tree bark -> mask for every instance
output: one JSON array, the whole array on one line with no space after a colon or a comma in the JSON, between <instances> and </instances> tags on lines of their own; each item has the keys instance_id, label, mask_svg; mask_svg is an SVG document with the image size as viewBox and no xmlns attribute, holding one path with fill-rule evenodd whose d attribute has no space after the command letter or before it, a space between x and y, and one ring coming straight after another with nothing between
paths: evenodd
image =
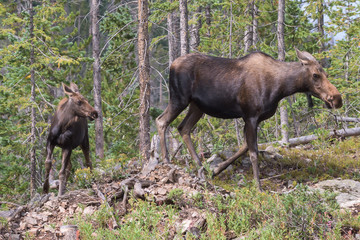
<instances>
[{"instance_id":1,"label":"tree bark","mask_svg":"<svg viewBox=\"0 0 360 240\"><path fill-rule=\"evenodd\" d=\"M318 31L320 34L320 42L321 46L319 51L322 52L325 50L325 45L324 38L325 34L324 27L324 9L323 0L318 0L320 1L318 9L319 16L318 21Z\"/></svg>"},{"instance_id":2,"label":"tree bark","mask_svg":"<svg viewBox=\"0 0 360 240\"><path fill-rule=\"evenodd\" d=\"M176 58L180 56L179 51L179 28L178 24L179 20L177 15L175 11L172 11L172 12L168 14L167 20L168 30L168 36L169 56L169 67L170 67L172 63ZM174 0L170 0L171 3Z\"/></svg>"},{"instance_id":3,"label":"tree bark","mask_svg":"<svg viewBox=\"0 0 360 240\"><path fill-rule=\"evenodd\" d=\"M35 146L36 140L35 129L36 125L35 106L35 99L36 95L35 90L35 72L34 67L33 67L35 63L34 52L34 42L33 44L34 33L33 14L34 16L33 7L33 1L29 0L29 6L30 30L30 40L31 44L30 57L30 61L31 69L30 67L31 83L31 104L32 102L31 111L31 138L30 161L30 171L31 175L30 182L30 193L32 198L36 192L37 185L36 182L36 155Z\"/></svg>"},{"instance_id":4,"label":"tree bark","mask_svg":"<svg viewBox=\"0 0 360 240\"><path fill-rule=\"evenodd\" d=\"M189 53L189 48L188 29L188 15L187 4L187 0L181 0L179 1L180 19L180 54L183 55Z\"/></svg>"},{"instance_id":5,"label":"tree bark","mask_svg":"<svg viewBox=\"0 0 360 240\"><path fill-rule=\"evenodd\" d=\"M210 31L211 21L211 6L209 3L205 8L205 20L207 27L207 37L210 37L211 33Z\"/></svg>"},{"instance_id":6,"label":"tree bark","mask_svg":"<svg viewBox=\"0 0 360 240\"><path fill-rule=\"evenodd\" d=\"M201 27L202 24L200 16L201 12L201 7L198 7L194 15L192 16L195 23L190 26L190 44L189 42L190 51L196 51L200 43L200 36L199 31Z\"/></svg>"},{"instance_id":7,"label":"tree bark","mask_svg":"<svg viewBox=\"0 0 360 240\"><path fill-rule=\"evenodd\" d=\"M92 49L93 47L92 55L94 59L93 68L94 95L94 107L97 112L98 110L98 117L95 121L95 140L96 146L95 151L97 157L102 158L104 157L104 147L103 124L102 106L101 95L101 74L100 55L100 51L99 28L98 17L99 7L100 3L99 0L91 0L91 9L90 7L91 15L91 22L92 44Z\"/></svg>"},{"instance_id":8,"label":"tree bark","mask_svg":"<svg viewBox=\"0 0 360 240\"><path fill-rule=\"evenodd\" d=\"M278 58L281 62L285 60L285 53L284 32L284 20L285 4L285 0L279 0L278 5L278 24L277 29L278 51ZM289 143L289 136L288 132L289 126L287 111L287 108L283 99L280 104L280 117L281 125L282 143L287 144Z\"/></svg>"},{"instance_id":9,"label":"tree bark","mask_svg":"<svg viewBox=\"0 0 360 240\"><path fill-rule=\"evenodd\" d=\"M138 0L138 45L139 71L140 93L140 116L139 125L140 123L139 141L140 155L144 161L148 162L150 158L150 96L150 77L149 54L149 46L148 23L148 19L149 9L147 0Z\"/></svg>"},{"instance_id":10,"label":"tree bark","mask_svg":"<svg viewBox=\"0 0 360 240\"><path fill-rule=\"evenodd\" d=\"M244 43L244 52L246 55L249 51L253 43L253 31L252 18L253 6L254 2L252 0L247 6L245 12L245 14L248 20L249 20L247 25L246 26L245 30Z\"/></svg>"},{"instance_id":11,"label":"tree bark","mask_svg":"<svg viewBox=\"0 0 360 240\"><path fill-rule=\"evenodd\" d=\"M257 17L258 13L258 8L255 3L255 0L253 3L252 20L253 27L252 44L254 49L257 49L256 45L258 41L258 23Z\"/></svg>"}]
</instances>

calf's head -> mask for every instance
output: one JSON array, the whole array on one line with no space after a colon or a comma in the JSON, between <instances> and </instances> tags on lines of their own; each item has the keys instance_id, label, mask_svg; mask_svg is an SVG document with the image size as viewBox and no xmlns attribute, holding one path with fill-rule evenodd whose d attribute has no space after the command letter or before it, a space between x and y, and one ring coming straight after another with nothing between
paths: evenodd
<instances>
[{"instance_id":1,"label":"calf's head","mask_svg":"<svg viewBox=\"0 0 360 240\"><path fill-rule=\"evenodd\" d=\"M64 92L69 97L69 101L71 110L72 111L78 116L83 117L87 117L91 120L93 120L97 118L98 117L98 113L88 102L79 92L77 85L71 82L70 87L64 84L62 84Z\"/></svg>"},{"instance_id":2,"label":"calf's head","mask_svg":"<svg viewBox=\"0 0 360 240\"><path fill-rule=\"evenodd\" d=\"M340 108L342 105L342 98L339 92L334 85L331 84L327 78L327 74L326 73L318 62L311 54L307 52L303 52L296 49L297 56L300 61L307 70L306 78L308 90L316 97L317 97L324 101L327 108Z\"/></svg>"}]
</instances>

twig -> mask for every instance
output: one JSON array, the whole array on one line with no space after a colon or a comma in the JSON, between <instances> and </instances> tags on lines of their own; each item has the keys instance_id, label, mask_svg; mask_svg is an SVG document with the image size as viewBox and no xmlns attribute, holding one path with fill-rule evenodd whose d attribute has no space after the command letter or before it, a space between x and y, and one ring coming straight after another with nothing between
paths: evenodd
<instances>
[{"instance_id":1,"label":"twig","mask_svg":"<svg viewBox=\"0 0 360 240\"><path fill-rule=\"evenodd\" d=\"M0 201L0 204L8 204L13 205L18 207L22 206L20 205L15 203L4 201Z\"/></svg>"},{"instance_id":2,"label":"twig","mask_svg":"<svg viewBox=\"0 0 360 240\"><path fill-rule=\"evenodd\" d=\"M105 196L103 194L99 189L97 185L98 184L93 184L92 187L93 189L101 200L102 203L106 203L105 204L110 210L110 206L109 204L106 200ZM116 221L115 217L112 211L111 210L109 211L110 213L113 221L112 226L113 228L117 228L118 226L118 225Z\"/></svg>"}]
</instances>

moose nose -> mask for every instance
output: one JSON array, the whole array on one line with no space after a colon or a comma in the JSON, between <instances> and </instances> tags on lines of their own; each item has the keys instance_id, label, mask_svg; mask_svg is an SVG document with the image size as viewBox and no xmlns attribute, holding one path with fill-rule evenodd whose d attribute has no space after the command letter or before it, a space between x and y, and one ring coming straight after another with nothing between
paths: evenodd
<instances>
[{"instance_id":1,"label":"moose nose","mask_svg":"<svg viewBox=\"0 0 360 240\"><path fill-rule=\"evenodd\" d=\"M342 103L342 98L340 94L337 94L333 96L332 99L333 106L336 108L341 108L343 104Z\"/></svg>"},{"instance_id":2,"label":"moose nose","mask_svg":"<svg viewBox=\"0 0 360 240\"><path fill-rule=\"evenodd\" d=\"M97 111L93 111L91 114L91 118L95 119L98 118L98 112Z\"/></svg>"}]
</instances>

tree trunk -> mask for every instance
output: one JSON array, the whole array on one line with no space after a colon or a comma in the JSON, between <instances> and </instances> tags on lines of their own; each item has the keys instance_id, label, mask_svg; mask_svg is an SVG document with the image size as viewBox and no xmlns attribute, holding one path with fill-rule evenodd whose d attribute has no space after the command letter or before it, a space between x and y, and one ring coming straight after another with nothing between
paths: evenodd
<instances>
[{"instance_id":1,"label":"tree trunk","mask_svg":"<svg viewBox=\"0 0 360 240\"><path fill-rule=\"evenodd\" d=\"M183 55L189 53L189 49L188 30L188 15L187 4L187 0L181 0L179 1L180 19L180 54Z\"/></svg>"},{"instance_id":2,"label":"tree trunk","mask_svg":"<svg viewBox=\"0 0 360 240\"><path fill-rule=\"evenodd\" d=\"M144 161L148 162L150 158L150 96L150 77L149 54L149 46L148 23L148 13L149 15L148 0L138 0L138 45L139 71L140 93L140 118L139 122L140 126L139 138L140 142L139 147L141 156Z\"/></svg>"},{"instance_id":3,"label":"tree trunk","mask_svg":"<svg viewBox=\"0 0 360 240\"><path fill-rule=\"evenodd\" d=\"M190 47L190 51L196 51L200 43L200 36L199 31L201 27L202 24L200 16L201 12L201 7L198 7L195 13L192 18L193 18L194 22L190 27L190 44L189 42Z\"/></svg>"},{"instance_id":4,"label":"tree trunk","mask_svg":"<svg viewBox=\"0 0 360 240\"><path fill-rule=\"evenodd\" d=\"M257 49L256 45L258 41L258 35L257 31L258 27L258 22L257 18L258 12L258 8L255 3L255 0L253 3L252 20L253 27L252 44L254 49Z\"/></svg>"},{"instance_id":5,"label":"tree trunk","mask_svg":"<svg viewBox=\"0 0 360 240\"><path fill-rule=\"evenodd\" d=\"M167 19L168 31L168 35L169 55L169 67L170 67L172 63L176 58L180 56L179 51L179 35L178 22L179 20L177 16L175 11L172 11L174 12L169 13ZM170 0L171 3L174 0Z\"/></svg>"},{"instance_id":6,"label":"tree trunk","mask_svg":"<svg viewBox=\"0 0 360 240\"><path fill-rule=\"evenodd\" d=\"M207 37L210 37L211 33L210 31L211 21L211 7L209 3L205 8L205 20L207 27Z\"/></svg>"},{"instance_id":7,"label":"tree trunk","mask_svg":"<svg viewBox=\"0 0 360 240\"><path fill-rule=\"evenodd\" d=\"M244 52L246 55L249 51L253 43L253 27L252 22L253 6L254 2L252 0L247 6L245 12L245 16L246 16L248 20L248 24L247 24L245 29L244 44Z\"/></svg>"},{"instance_id":8,"label":"tree trunk","mask_svg":"<svg viewBox=\"0 0 360 240\"><path fill-rule=\"evenodd\" d=\"M31 175L30 182L30 192L33 197L36 192L37 185L36 182L36 155L35 146L36 140L35 129L36 125L35 110L35 99L36 95L35 90L35 74L34 67L33 67L35 63L34 55L34 51L33 40L34 36L33 31L34 33L33 14L34 16L33 8L33 4L32 0L29 0L29 4L30 32L30 40L31 44L30 57L30 63L31 67L30 71L31 79L31 104L32 102L31 111L31 138L30 161L30 171Z\"/></svg>"},{"instance_id":9,"label":"tree trunk","mask_svg":"<svg viewBox=\"0 0 360 240\"><path fill-rule=\"evenodd\" d=\"M319 15L318 22L318 31L320 34L320 42L321 46L320 48L320 52L323 52L325 49L325 42L324 35L325 37L324 24L324 9L323 0L318 0L320 1L318 7L319 5L318 10Z\"/></svg>"},{"instance_id":10,"label":"tree trunk","mask_svg":"<svg viewBox=\"0 0 360 240\"><path fill-rule=\"evenodd\" d=\"M285 4L285 0L279 0L278 5L278 24L277 29L278 51L278 58L281 62L285 60L285 53L284 32L284 20ZM289 136L288 132L289 126L287 111L287 108L283 99L280 104L280 116L281 126L282 140L281 140L284 144L288 144L289 142Z\"/></svg>"},{"instance_id":11,"label":"tree trunk","mask_svg":"<svg viewBox=\"0 0 360 240\"><path fill-rule=\"evenodd\" d=\"M104 147L103 124L102 108L101 95L101 74L100 55L100 51L99 28L98 17L99 7L100 3L99 0L91 0L91 9L90 7L91 15L91 22L92 44L93 49L92 54L94 59L93 68L94 95L94 107L97 112L98 110L98 117L95 121L95 140L96 146L95 151L97 157L102 158L104 157Z\"/></svg>"}]
</instances>

